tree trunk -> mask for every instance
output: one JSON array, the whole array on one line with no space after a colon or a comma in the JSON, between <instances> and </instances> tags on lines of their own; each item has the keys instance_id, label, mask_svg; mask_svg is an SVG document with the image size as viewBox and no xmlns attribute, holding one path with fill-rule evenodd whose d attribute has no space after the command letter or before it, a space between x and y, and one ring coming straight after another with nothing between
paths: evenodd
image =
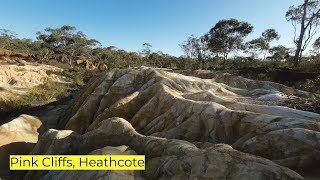
<instances>
[{"instance_id":1,"label":"tree trunk","mask_svg":"<svg viewBox=\"0 0 320 180\"><path fill-rule=\"evenodd\" d=\"M310 0L305 0L304 3L302 20L301 21L301 25L299 38L297 43L297 47L294 58L294 66L297 67L301 59L302 55L302 45L305 32L306 28L305 30L305 22L307 10L307 5L309 1Z\"/></svg>"},{"instance_id":2,"label":"tree trunk","mask_svg":"<svg viewBox=\"0 0 320 180\"><path fill-rule=\"evenodd\" d=\"M268 50L265 50L264 55L263 61L264 60L266 60L266 55Z\"/></svg>"},{"instance_id":3,"label":"tree trunk","mask_svg":"<svg viewBox=\"0 0 320 180\"><path fill-rule=\"evenodd\" d=\"M302 52L301 50L299 57L299 62L301 62L302 58Z\"/></svg>"},{"instance_id":4,"label":"tree trunk","mask_svg":"<svg viewBox=\"0 0 320 180\"><path fill-rule=\"evenodd\" d=\"M294 65L296 68L301 60L302 54L303 51L302 50L302 45L304 34L304 32L306 31L302 30L300 35L299 38L298 42L297 43L297 47L294 58Z\"/></svg>"},{"instance_id":5,"label":"tree trunk","mask_svg":"<svg viewBox=\"0 0 320 180\"><path fill-rule=\"evenodd\" d=\"M228 57L228 53L224 53L224 56L223 67L225 67L227 58Z\"/></svg>"},{"instance_id":6,"label":"tree trunk","mask_svg":"<svg viewBox=\"0 0 320 180\"><path fill-rule=\"evenodd\" d=\"M73 68L73 62L72 64L73 61L71 57L68 58L70 67Z\"/></svg>"},{"instance_id":7,"label":"tree trunk","mask_svg":"<svg viewBox=\"0 0 320 180\"><path fill-rule=\"evenodd\" d=\"M198 57L197 58L198 60L201 64L201 69L203 69L203 68L205 64L205 63L204 59L200 53L198 53Z\"/></svg>"}]
</instances>

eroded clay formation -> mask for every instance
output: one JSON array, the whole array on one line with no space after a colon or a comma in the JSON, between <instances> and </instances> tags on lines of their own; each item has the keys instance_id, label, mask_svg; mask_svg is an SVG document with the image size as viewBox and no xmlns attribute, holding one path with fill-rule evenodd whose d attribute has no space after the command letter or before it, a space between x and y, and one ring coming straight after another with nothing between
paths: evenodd
<instances>
[{"instance_id":1,"label":"eroded clay formation","mask_svg":"<svg viewBox=\"0 0 320 180\"><path fill-rule=\"evenodd\" d=\"M9 57L10 53L17 56L18 55L22 56L21 54L17 54L11 51L4 53L4 49L0 49L0 86L2 91L6 90L7 91L18 94L25 94L29 88L31 88L45 83L49 81L52 82L67 84L71 84L73 80L60 75L63 69L54 66L29 62L25 61L20 57L15 59Z\"/></svg>"},{"instance_id":2,"label":"eroded clay formation","mask_svg":"<svg viewBox=\"0 0 320 180\"><path fill-rule=\"evenodd\" d=\"M27 179L33 177L48 179L61 178L95 178L102 177L106 178L149 179L162 178L169 179L204 178L213 179L227 178L234 179L302 179L301 175L289 169L298 171L319 168L320 162L320 115L313 113L277 106L280 102L296 98L319 98L318 95L296 90L276 83L256 81L217 72L214 79L201 79L165 71L142 67L137 69L115 69L92 79L78 97L73 106L68 117L60 121L60 131L52 129L47 131L40 139L31 154L107 154L111 153L122 154L146 154L146 171L141 172L125 171L73 171L69 173L62 171L48 171L42 172L30 171L23 177Z\"/></svg>"},{"instance_id":3,"label":"eroded clay formation","mask_svg":"<svg viewBox=\"0 0 320 180\"><path fill-rule=\"evenodd\" d=\"M27 115L21 115L21 116L7 123L0 126L0 160L1 158L0 165L0 175L5 175L9 173L9 155L13 155L18 154L22 155L27 154L31 151L38 140L39 133L43 132L45 130L42 124L41 120L35 117Z\"/></svg>"}]
</instances>

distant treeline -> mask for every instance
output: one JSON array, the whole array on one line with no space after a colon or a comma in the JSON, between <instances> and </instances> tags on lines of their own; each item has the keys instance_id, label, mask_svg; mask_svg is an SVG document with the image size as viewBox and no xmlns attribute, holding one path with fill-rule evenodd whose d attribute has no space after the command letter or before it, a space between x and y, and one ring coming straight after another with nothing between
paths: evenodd
<instances>
[{"instance_id":1,"label":"distant treeline","mask_svg":"<svg viewBox=\"0 0 320 180\"><path fill-rule=\"evenodd\" d=\"M129 52L119 49L115 46L103 47L98 40L88 38L83 32L79 31L73 26L67 25L57 28L47 28L43 31L36 33L36 40L17 38L17 34L7 29L0 29L0 48L12 50L32 54L37 61L44 63L54 60L69 64L71 67L76 63L78 59L86 59L94 63L103 63L109 68L123 68L137 66L147 66L178 69L238 69L250 67L297 68L314 71L319 71L317 67L320 65L320 37L314 41L312 49L308 56L303 56L304 52L317 32L320 21L320 4L318 0L304 0L304 3L298 6L291 6L285 15L286 19L292 23L296 33L293 39L296 47L290 48L280 45L271 47L271 42L279 40L280 36L276 30L271 28L262 32L260 37L245 42L246 37L252 32L254 28L250 23L237 20L238 19L225 19L218 22L206 33L200 37L195 37L193 34L184 41L180 45L185 55L178 57L160 52L153 52L151 43L143 43L141 51L137 52Z\"/></svg>"}]
</instances>

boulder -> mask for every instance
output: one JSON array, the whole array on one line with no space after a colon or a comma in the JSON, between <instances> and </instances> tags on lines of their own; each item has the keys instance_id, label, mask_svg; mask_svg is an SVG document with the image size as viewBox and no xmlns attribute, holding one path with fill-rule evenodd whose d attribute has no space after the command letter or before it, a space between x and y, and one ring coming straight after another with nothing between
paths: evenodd
<instances>
[{"instance_id":1,"label":"boulder","mask_svg":"<svg viewBox=\"0 0 320 180\"><path fill-rule=\"evenodd\" d=\"M37 142L38 140L39 133L43 133L44 129L41 121L37 118L32 116L26 115L22 115L17 118L7 123L0 126L0 157L1 161L0 162L0 176L5 176L9 174L9 155L15 155L17 154L22 155L29 154Z\"/></svg>"}]
</instances>

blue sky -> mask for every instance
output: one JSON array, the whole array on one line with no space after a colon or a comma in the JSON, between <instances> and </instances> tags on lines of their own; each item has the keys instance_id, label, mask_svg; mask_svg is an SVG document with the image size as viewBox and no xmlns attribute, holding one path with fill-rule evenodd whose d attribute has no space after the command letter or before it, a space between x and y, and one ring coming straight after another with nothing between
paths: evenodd
<instances>
[{"instance_id":1,"label":"blue sky","mask_svg":"<svg viewBox=\"0 0 320 180\"><path fill-rule=\"evenodd\" d=\"M16 32L20 37L35 39L35 32L40 31L47 27L58 27L66 24L75 26L86 34L91 38L97 39L105 46L113 45L121 49L132 51L137 51L141 50L142 44L146 42L150 43L153 47L153 51L162 51L169 54L178 56L182 54L179 44L192 34L200 36L207 32L215 23L222 19L234 18L251 23L254 27L254 31L248 38L248 40L258 37L266 28L274 28L280 33L281 39L275 44L282 44L288 46L292 46L293 29L291 24L285 20L285 13L291 4L300 4L303 0L195 0L85 0L0 0L1 4L0 17L0 28L10 29Z\"/></svg>"}]
</instances>

